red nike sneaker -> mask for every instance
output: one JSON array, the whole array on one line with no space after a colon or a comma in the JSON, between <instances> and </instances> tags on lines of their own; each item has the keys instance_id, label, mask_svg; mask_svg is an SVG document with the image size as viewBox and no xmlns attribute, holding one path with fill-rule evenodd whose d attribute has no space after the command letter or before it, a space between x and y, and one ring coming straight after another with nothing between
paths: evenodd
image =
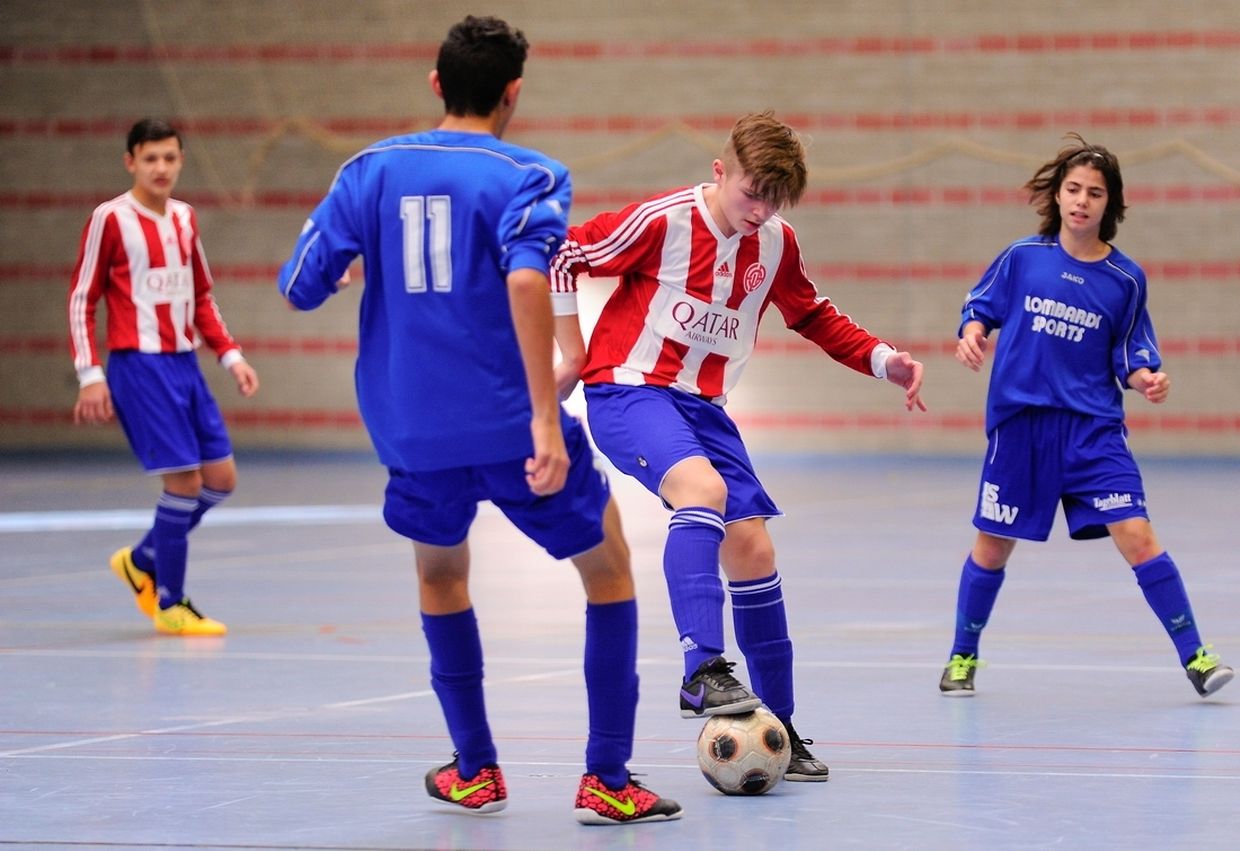
<instances>
[{"instance_id":1,"label":"red nike sneaker","mask_svg":"<svg viewBox=\"0 0 1240 851\"><path fill-rule=\"evenodd\" d=\"M624 824L651 821L675 820L681 817L682 809L676 801L662 798L630 776L625 786L619 789L608 788L597 775L587 773L582 777L575 803L575 816L581 824L603 825Z\"/></svg>"},{"instance_id":2,"label":"red nike sneaker","mask_svg":"<svg viewBox=\"0 0 1240 851\"><path fill-rule=\"evenodd\" d=\"M495 764L482 767L475 776L468 778L461 777L458 766L458 761L455 757L452 762L439 768L433 768L427 773L425 781L427 791L432 799L466 814L487 814L503 810L507 804L507 791L501 769Z\"/></svg>"}]
</instances>

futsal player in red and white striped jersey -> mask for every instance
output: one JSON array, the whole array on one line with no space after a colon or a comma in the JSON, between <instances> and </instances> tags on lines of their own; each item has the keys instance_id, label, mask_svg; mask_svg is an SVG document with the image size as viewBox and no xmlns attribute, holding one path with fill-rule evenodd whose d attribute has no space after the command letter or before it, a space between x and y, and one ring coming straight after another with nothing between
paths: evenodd
<instances>
[{"instance_id":1,"label":"futsal player in red and white striped jersey","mask_svg":"<svg viewBox=\"0 0 1240 851\"><path fill-rule=\"evenodd\" d=\"M117 416L133 451L148 474L162 476L163 486L152 527L136 546L119 549L111 558L111 569L133 590L139 609L152 618L157 632L179 635L222 635L226 626L198 612L184 592L189 534L205 512L228 496L236 485L236 471L230 439L219 409L203 378L195 350L204 339L247 398L258 390L258 377L227 330L211 292L212 281L201 243L195 210L171 196L185 160L179 134L168 122L146 118L130 128L124 162L133 179L133 189L97 207L83 231L68 300L70 345L80 389L74 412L75 423L102 424ZM97 307L101 299L107 305L107 376L95 343Z\"/></svg>"},{"instance_id":2,"label":"futsal player in red and white striped jersey","mask_svg":"<svg viewBox=\"0 0 1240 851\"><path fill-rule=\"evenodd\" d=\"M763 702L788 728L794 754L785 779L824 782L830 773L793 728L793 652L767 519L781 513L758 479L740 435L723 406L754 349L762 313L773 303L789 328L818 345L834 359L866 375L893 382L905 390L905 408L926 410L920 397L923 365L868 332L819 294L806 273L795 231L777 212L798 202L808 182L803 147L796 133L768 112L746 115L735 124L721 157L713 162L713 181L664 194L572 227L552 264L552 285L562 359L556 373L564 395L583 380L589 424L597 446L619 470L637 478L672 510L663 567L685 661L680 705L682 717L744 713ZM579 275L619 278L619 283L603 309L586 348L576 316L576 288ZM722 564L727 577L738 647L745 656L752 692L731 674L734 664L724 659Z\"/></svg>"}]
</instances>

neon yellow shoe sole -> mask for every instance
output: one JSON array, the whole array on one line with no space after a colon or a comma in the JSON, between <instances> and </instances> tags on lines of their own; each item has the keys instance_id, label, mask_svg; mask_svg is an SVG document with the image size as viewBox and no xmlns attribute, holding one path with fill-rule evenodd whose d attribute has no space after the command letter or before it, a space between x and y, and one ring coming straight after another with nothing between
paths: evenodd
<instances>
[{"instance_id":1,"label":"neon yellow shoe sole","mask_svg":"<svg viewBox=\"0 0 1240 851\"><path fill-rule=\"evenodd\" d=\"M149 618L154 616L157 604L154 578L136 567L132 560L132 547L123 547L115 552L110 559L110 567L113 573L127 585L135 596L135 602L140 611Z\"/></svg>"}]
</instances>

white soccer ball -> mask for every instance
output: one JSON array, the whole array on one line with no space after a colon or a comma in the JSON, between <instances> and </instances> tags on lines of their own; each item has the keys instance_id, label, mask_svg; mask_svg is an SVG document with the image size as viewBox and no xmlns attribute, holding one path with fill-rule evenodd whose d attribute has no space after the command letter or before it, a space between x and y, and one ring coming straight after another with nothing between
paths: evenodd
<instances>
[{"instance_id":1,"label":"white soccer ball","mask_svg":"<svg viewBox=\"0 0 1240 851\"><path fill-rule=\"evenodd\" d=\"M719 791L731 795L758 795L767 792L783 779L791 758L791 749L788 734L783 724L767 709L760 707L755 711L738 715L717 715L709 718L698 737L697 750L699 767L706 780Z\"/></svg>"}]
</instances>

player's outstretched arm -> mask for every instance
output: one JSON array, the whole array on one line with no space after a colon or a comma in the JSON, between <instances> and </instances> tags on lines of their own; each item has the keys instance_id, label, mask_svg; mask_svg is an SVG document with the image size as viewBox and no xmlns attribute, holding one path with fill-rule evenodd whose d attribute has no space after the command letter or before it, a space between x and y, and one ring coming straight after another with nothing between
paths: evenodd
<instances>
[{"instance_id":1,"label":"player's outstretched arm","mask_svg":"<svg viewBox=\"0 0 1240 851\"><path fill-rule=\"evenodd\" d=\"M507 282L514 326L524 366L532 408L531 431L535 453L526 463L527 480L534 494L549 495L562 490L567 477L569 462L560 423L560 412L556 381L553 368L554 326L547 275L531 268L518 268L509 273Z\"/></svg>"},{"instance_id":2,"label":"player's outstretched arm","mask_svg":"<svg viewBox=\"0 0 1240 851\"><path fill-rule=\"evenodd\" d=\"M1143 395L1146 400L1154 404L1161 404L1167 400L1170 388L1170 377L1164 372L1154 372L1143 366L1130 374L1127 382L1130 387Z\"/></svg>"},{"instance_id":3,"label":"player's outstretched arm","mask_svg":"<svg viewBox=\"0 0 1240 851\"><path fill-rule=\"evenodd\" d=\"M987 333L984 324L978 321L970 321L965 324L961 331L961 336L956 349L955 356L957 360L974 371L980 371L985 359L985 354L988 346Z\"/></svg>"},{"instance_id":4,"label":"player's outstretched arm","mask_svg":"<svg viewBox=\"0 0 1240 851\"><path fill-rule=\"evenodd\" d=\"M906 395L905 405L907 410L911 411L915 408L923 412L928 409L919 394L922 383L924 367L922 363L913 359L908 352L896 352L888 356L886 363L886 374L887 380L905 389Z\"/></svg>"}]
</instances>

